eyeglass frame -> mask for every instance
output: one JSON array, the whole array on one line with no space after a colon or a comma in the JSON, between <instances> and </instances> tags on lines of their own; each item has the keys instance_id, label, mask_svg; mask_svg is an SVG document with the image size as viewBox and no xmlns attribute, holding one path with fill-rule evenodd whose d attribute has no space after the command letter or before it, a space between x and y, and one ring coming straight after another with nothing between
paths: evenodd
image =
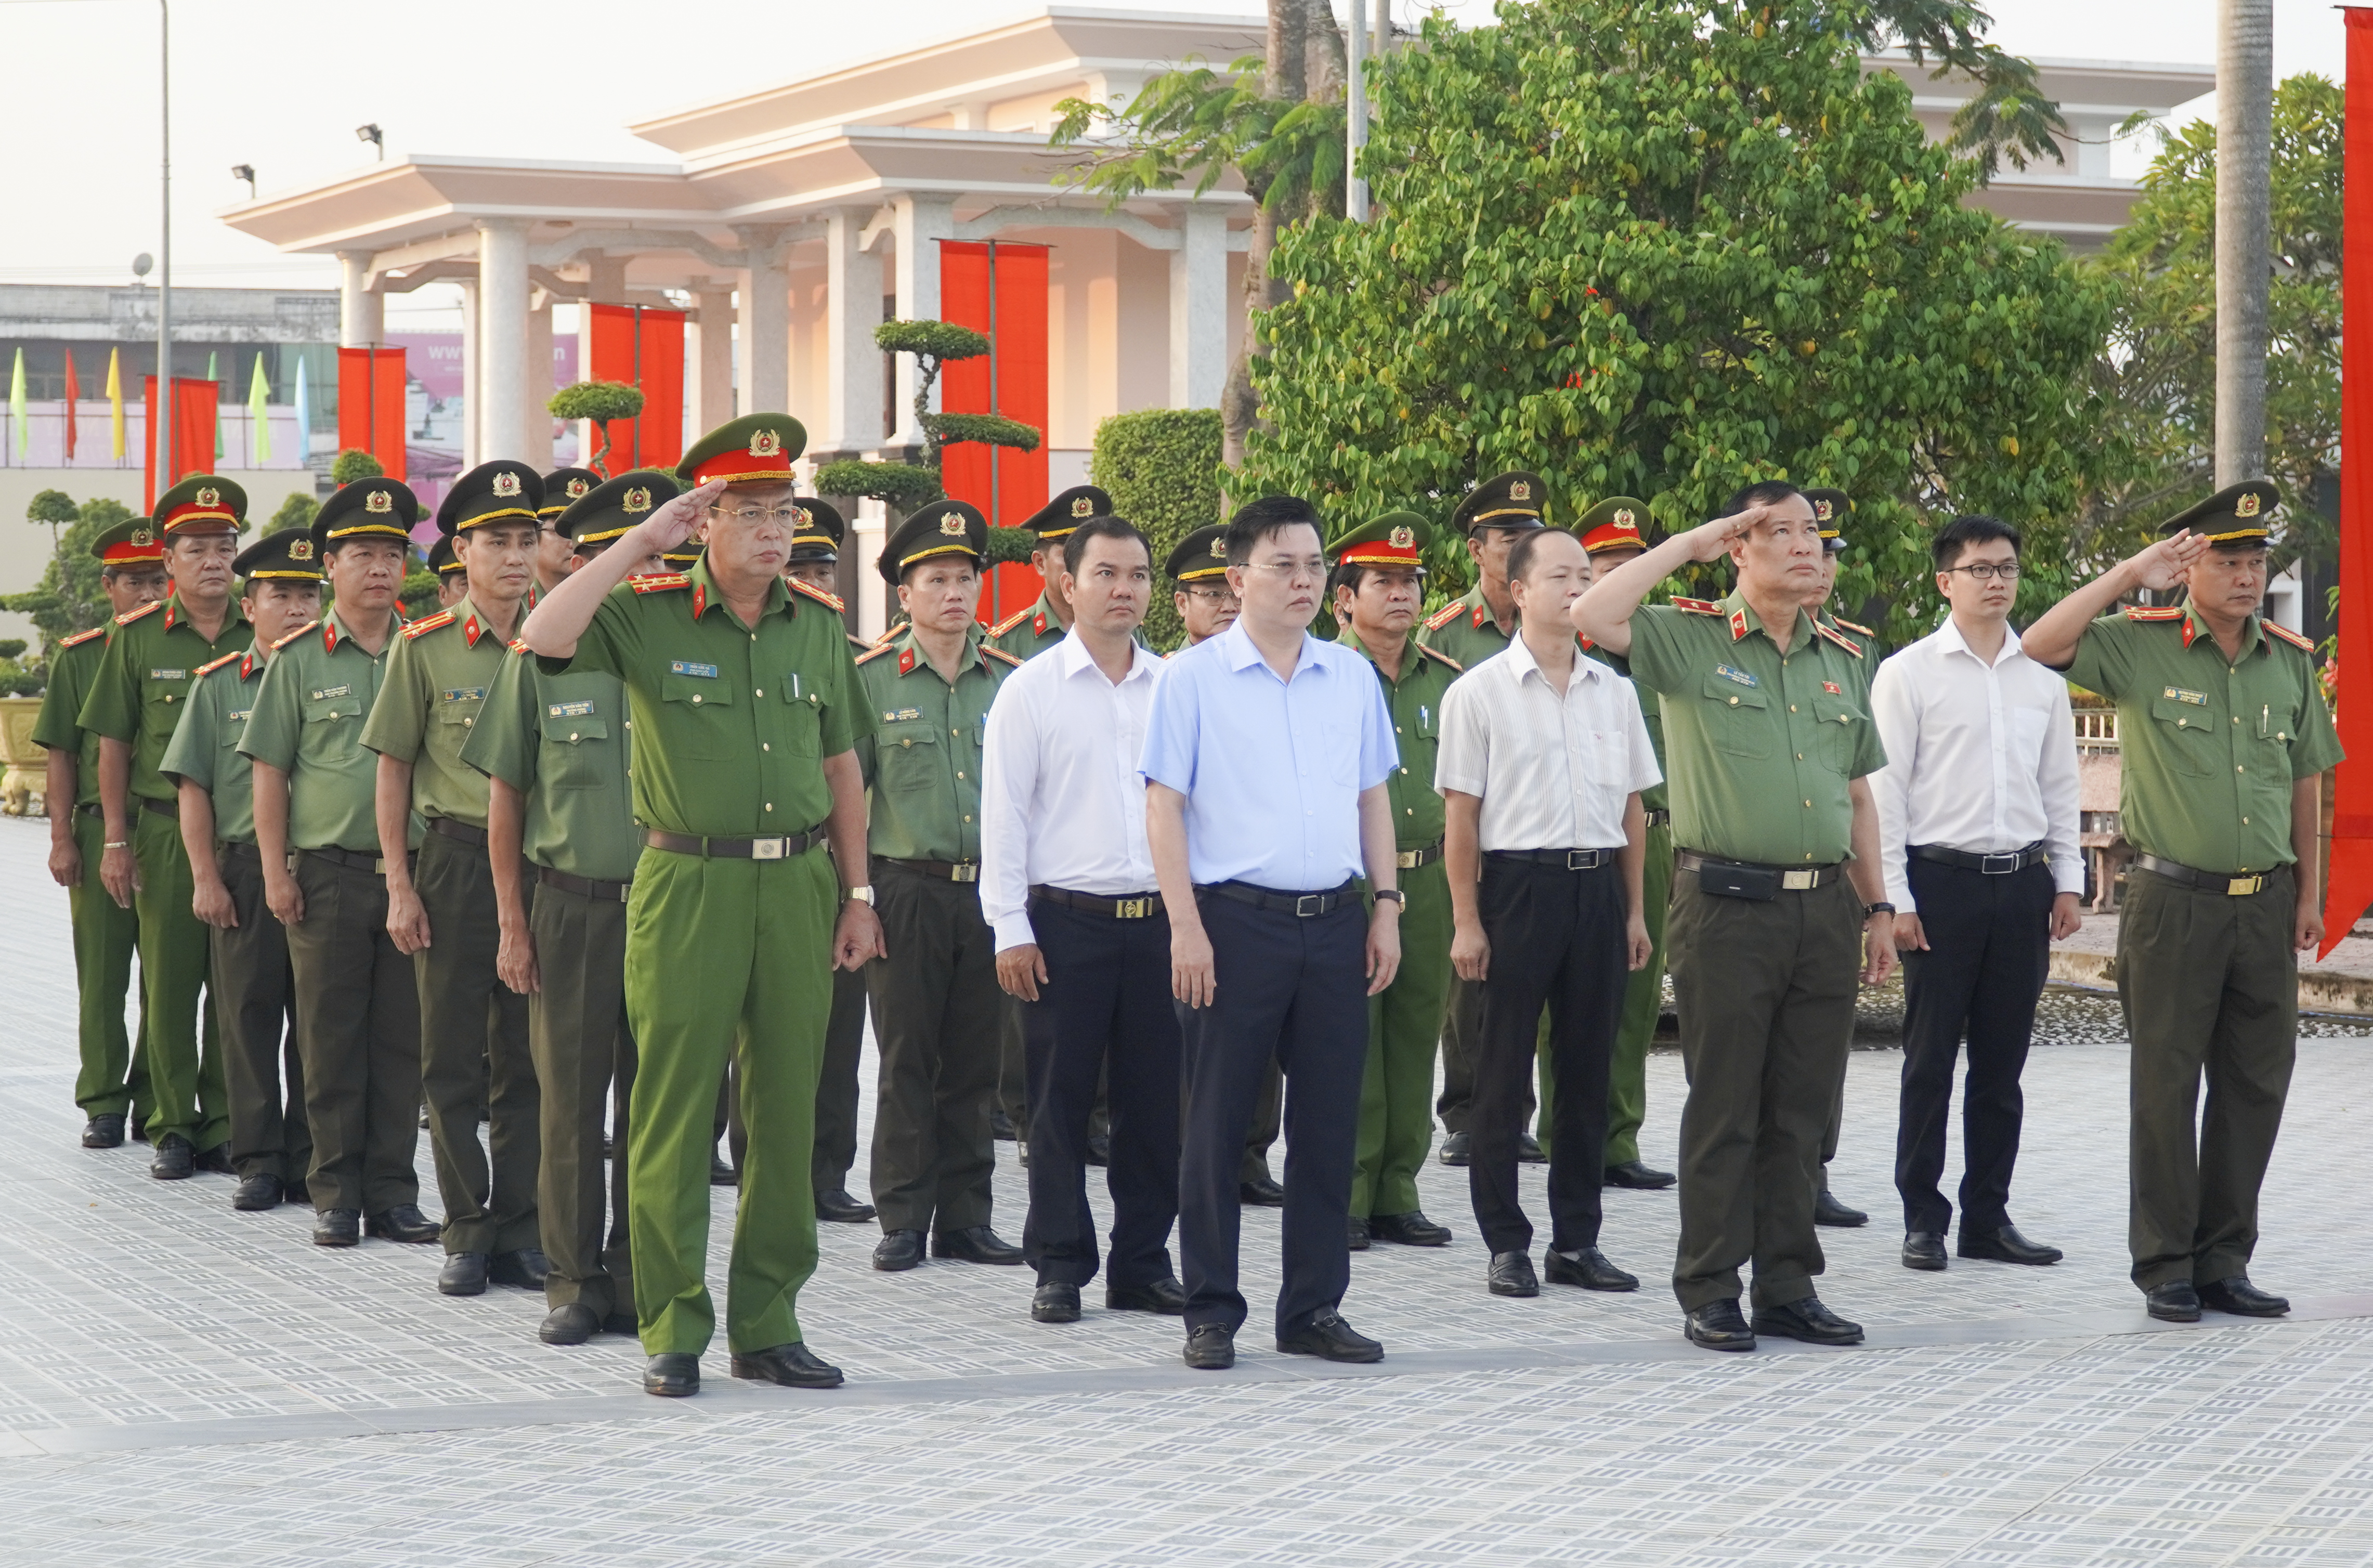
<instances>
[{"instance_id":1,"label":"eyeglass frame","mask_svg":"<svg viewBox=\"0 0 2373 1568\"><path fill-rule=\"evenodd\" d=\"M1998 579L2008 581L2017 581L2022 574L2021 562L2014 559L2007 562L1981 562L1939 568L1940 576L1967 571L1974 581L1981 582Z\"/></svg>"}]
</instances>

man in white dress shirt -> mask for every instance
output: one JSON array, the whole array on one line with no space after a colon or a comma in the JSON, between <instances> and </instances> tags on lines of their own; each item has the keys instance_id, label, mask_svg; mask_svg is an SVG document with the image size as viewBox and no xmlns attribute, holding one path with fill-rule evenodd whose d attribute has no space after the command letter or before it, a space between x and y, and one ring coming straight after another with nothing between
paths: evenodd
<instances>
[{"instance_id":1,"label":"man in white dress shirt","mask_svg":"<svg viewBox=\"0 0 2373 1568\"><path fill-rule=\"evenodd\" d=\"M1638 792L1662 780L1634 687L1606 665L1582 656L1567 611L1592 578L1587 555L1572 533L1543 529L1521 536L1508 556L1509 582L1519 614L1519 635L1447 689L1434 780L1447 806L1445 856L1453 908L1452 964L1460 977L1481 988L1481 1026L1469 1114L1471 1200L1491 1258L1486 1282L1493 1294L1531 1298L1540 1290L1528 1251L1534 1232L1518 1196L1518 1146L1544 1002L1555 1082L1547 1188L1553 1232L1546 1264L1549 1281L1601 1291L1635 1291L1638 1278L1615 1267L1599 1249L1608 1071L1630 971L1646 964L1651 947L1642 907L1646 821Z\"/></svg>"},{"instance_id":2,"label":"man in white dress shirt","mask_svg":"<svg viewBox=\"0 0 2373 1568\"><path fill-rule=\"evenodd\" d=\"M1066 638L1007 679L988 714L983 758L981 904L995 934L999 984L1032 1013L1025 1032L1030 1200L1023 1251L1038 1274L1031 1316L1043 1323L1077 1321L1081 1287L1094 1278L1100 1262L1083 1168L1100 1071L1108 1074L1111 1129L1107 1180L1115 1214L1105 1286L1107 1308L1179 1315L1186 1305L1166 1246L1178 1204L1180 1031L1170 996L1171 934L1145 834L1145 793L1137 770L1161 659L1134 640L1152 591L1150 544L1131 523L1100 516L1072 530L1064 543L1060 589L1074 613Z\"/></svg>"},{"instance_id":3,"label":"man in white dress shirt","mask_svg":"<svg viewBox=\"0 0 2373 1568\"><path fill-rule=\"evenodd\" d=\"M1905 972L1907 1005L1896 1177L1905 1211L1904 1266L1921 1270L1945 1270L1944 1235L1954 1210L1940 1191L1955 1062L1965 1033L1969 1056L1963 1109L1964 1164L1958 1249L1960 1257L2049 1265L2063 1254L2021 1236L2006 1211L2023 1117L2020 1079L2052 942L2077 930L2085 875L2079 847L2078 773L2066 681L2026 654L2006 623L2017 589L2019 534L1994 517L1961 516L1937 531L1933 543L1937 585L1951 608L1945 625L1882 663L1873 682L1872 707L1888 764L1875 778L1883 870Z\"/></svg>"}]
</instances>

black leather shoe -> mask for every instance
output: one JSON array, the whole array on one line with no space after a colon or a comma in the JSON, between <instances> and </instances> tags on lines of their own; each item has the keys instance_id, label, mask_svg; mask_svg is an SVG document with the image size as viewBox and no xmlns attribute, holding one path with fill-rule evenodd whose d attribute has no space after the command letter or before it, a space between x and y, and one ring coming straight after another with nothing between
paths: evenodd
<instances>
[{"instance_id":1,"label":"black leather shoe","mask_svg":"<svg viewBox=\"0 0 2373 1568\"><path fill-rule=\"evenodd\" d=\"M1347 1216L1347 1246L1350 1251L1364 1251L1370 1249L1372 1239L1369 1222L1361 1216Z\"/></svg>"},{"instance_id":2,"label":"black leather shoe","mask_svg":"<svg viewBox=\"0 0 2373 1568\"><path fill-rule=\"evenodd\" d=\"M1606 1167L1603 1176L1603 1186L1642 1190L1660 1190L1673 1186L1677 1179L1676 1174L1652 1169L1637 1159Z\"/></svg>"},{"instance_id":3,"label":"black leather shoe","mask_svg":"<svg viewBox=\"0 0 2373 1568\"><path fill-rule=\"evenodd\" d=\"M643 1377L643 1387L646 1393L660 1397L680 1398L697 1395L700 1385L697 1355L683 1352L664 1352L649 1357Z\"/></svg>"},{"instance_id":4,"label":"black leather shoe","mask_svg":"<svg viewBox=\"0 0 2373 1568\"><path fill-rule=\"evenodd\" d=\"M317 1211L311 1235L314 1246L344 1247L357 1246L361 1232L361 1217L358 1211L348 1209L330 1209Z\"/></svg>"},{"instance_id":5,"label":"black leather shoe","mask_svg":"<svg viewBox=\"0 0 2373 1568\"><path fill-rule=\"evenodd\" d=\"M101 1113L89 1117L81 1137L81 1146L89 1149L109 1149L122 1146L125 1136L125 1117L119 1113Z\"/></svg>"},{"instance_id":6,"label":"black leather shoe","mask_svg":"<svg viewBox=\"0 0 2373 1568\"><path fill-rule=\"evenodd\" d=\"M146 1144L150 1142L150 1136L146 1127L149 1113L147 1109L135 1106L132 1110L126 1122L126 1135L132 1142Z\"/></svg>"},{"instance_id":7,"label":"black leather shoe","mask_svg":"<svg viewBox=\"0 0 2373 1568\"><path fill-rule=\"evenodd\" d=\"M185 1179L192 1176L195 1167L195 1153L188 1140L179 1133L167 1134L155 1149L149 1173L154 1179L175 1180Z\"/></svg>"},{"instance_id":8,"label":"black leather shoe","mask_svg":"<svg viewBox=\"0 0 2373 1568\"><path fill-rule=\"evenodd\" d=\"M2150 1316L2158 1320L2183 1323L2197 1322L2202 1315L2202 1298L2191 1281L2177 1280L2146 1291L2146 1309Z\"/></svg>"},{"instance_id":9,"label":"black leather shoe","mask_svg":"<svg viewBox=\"0 0 2373 1568\"><path fill-rule=\"evenodd\" d=\"M1165 1277L1137 1287L1106 1286L1105 1304L1108 1310L1133 1311L1173 1316L1182 1315L1186 1309L1186 1298L1182 1285L1175 1279Z\"/></svg>"},{"instance_id":10,"label":"black leather shoe","mask_svg":"<svg viewBox=\"0 0 2373 1568\"><path fill-rule=\"evenodd\" d=\"M1223 1370L1232 1368L1235 1362L1233 1331L1218 1324L1208 1324L1194 1328L1188 1335L1182 1357L1186 1366L1200 1370Z\"/></svg>"},{"instance_id":11,"label":"black leather shoe","mask_svg":"<svg viewBox=\"0 0 2373 1568\"><path fill-rule=\"evenodd\" d=\"M440 1293L455 1296L472 1296L485 1293L488 1281L488 1255L477 1252L456 1252L449 1255L437 1278L437 1287Z\"/></svg>"},{"instance_id":12,"label":"black leather shoe","mask_svg":"<svg viewBox=\"0 0 2373 1568\"><path fill-rule=\"evenodd\" d=\"M1057 1282L1042 1282L1035 1289L1029 1315L1035 1323L1076 1323L1081 1318L1081 1301L1079 1288L1074 1284Z\"/></svg>"},{"instance_id":13,"label":"black leather shoe","mask_svg":"<svg viewBox=\"0 0 2373 1568\"><path fill-rule=\"evenodd\" d=\"M1306 1326L1292 1334L1280 1336L1275 1342L1279 1353L1314 1356L1336 1363L1372 1363L1385 1359L1383 1344L1358 1333L1336 1311L1327 1310L1315 1315Z\"/></svg>"},{"instance_id":14,"label":"black leather shoe","mask_svg":"<svg viewBox=\"0 0 2373 1568\"><path fill-rule=\"evenodd\" d=\"M874 1205L857 1199L844 1188L818 1189L815 1198L815 1208L818 1220L834 1223L859 1223L873 1221L878 1215Z\"/></svg>"},{"instance_id":15,"label":"black leather shoe","mask_svg":"<svg viewBox=\"0 0 2373 1568\"><path fill-rule=\"evenodd\" d=\"M401 1204L368 1217L366 1223L366 1233L372 1237L407 1244L423 1244L436 1242L441 1238L442 1225L426 1219L416 1205Z\"/></svg>"},{"instance_id":16,"label":"black leather shoe","mask_svg":"<svg viewBox=\"0 0 2373 1568\"><path fill-rule=\"evenodd\" d=\"M1566 1251L1552 1249L1545 1254L1545 1272L1549 1282L1573 1285L1589 1290L1615 1293L1637 1291L1640 1281L1636 1277L1614 1266L1596 1246Z\"/></svg>"},{"instance_id":17,"label":"black leather shoe","mask_svg":"<svg viewBox=\"0 0 2373 1568\"><path fill-rule=\"evenodd\" d=\"M803 1342L792 1342L747 1354L736 1353L731 1358L730 1370L733 1377L767 1382L789 1387L824 1389L840 1387L846 1381L841 1370L822 1361L807 1349Z\"/></svg>"},{"instance_id":18,"label":"black leather shoe","mask_svg":"<svg viewBox=\"0 0 2373 1568\"><path fill-rule=\"evenodd\" d=\"M195 1155L193 1164L195 1170L210 1174L235 1175L235 1170L228 1152L228 1141Z\"/></svg>"},{"instance_id":19,"label":"black leather shoe","mask_svg":"<svg viewBox=\"0 0 2373 1568\"><path fill-rule=\"evenodd\" d=\"M1264 1176L1252 1180L1240 1183L1240 1203L1246 1206L1282 1207L1285 1201L1285 1195L1281 1185L1269 1177Z\"/></svg>"},{"instance_id":20,"label":"black leather shoe","mask_svg":"<svg viewBox=\"0 0 2373 1568\"><path fill-rule=\"evenodd\" d=\"M1823 1305L1816 1295L1809 1294L1795 1301L1776 1306L1758 1307L1752 1318L1755 1333L1793 1339L1813 1344L1841 1346L1861 1343L1864 1336L1861 1326L1841 1318Z\"/></svg>"},{"instance_id":21,"label":"black leather shoe","mask_svg":"<svg viewBox=\"0 0 2373 1568\"><path fill-rule=\"evenodd\" d=\"M544 1288L550 1267L548 1257L538 1247L527 1247L494 1255L488 1264L488 1279L494 1283L540 1291Z\"/></svg>"},{"instance_id":22,"label":"black leather shoe","mask_svg":"<svg viewBox=\"0 0 2373 1568\"><path fill-rule=\"evenodd\" d=\"M582 1344L602 1329L602 1319L590 1307L579 1303L570 1303L551 1309L541 1322L538 1330L538 1339L547 1345L567 1346Z\"/></svg>"},{"instance_id":23,"label":"black leather shoe","mask_svg":"<svg viewBox=\"0 0 2373 1568\"><path fill-rule=\"evenodd\" d=\"M738 1187L740 1179L738 1169L720 1153L712 1151L709 1171L709 1181L711 1186Z\"/></svg>"},{"instance_id":24,"label":"black leather shoe","mask_svg":"<svg viewBox=\"0 0 2373 1568\"><path fill-rule=\"evenodd\" d=\"M1469 1164L1471 1142L1469 1135L1464 1131L1454 1131L1446 1134L1435 1156L1442 1164L1452 1166L1466 1166Z\"/></svg>"},{"instance_id":25,"label":"black leather shoe","mask_svg":"<svg viewBox=\"0 0 2373 1568\"><path fill-rule=\"evenodd\" d=\"M1023 1260L1023 1249L1003 1242L988 1224L934 1234L931 1246L932 1257L987 1265L1020 1265Z\"/></svg>"},{"instance_id":26,"label":"black leather shoe","mask_svg":"<svg viewBox=\"0 0 2373 1568\"><path fill-rule=\"evenodd\" d=\"M1943 1271L1948 1267L1942 1232L1931 1231L1907 1231L1902 1246L1901 1262L1908 1269L1924 1271ZM1964 1241L1964 1256L1970 1256Z\"/></svg>"},{"instance_id":27,"label":"black leather shoe","mask_svg":"<svg viewBox=\"0 0 2373 1568\"><path fill-rule=\"evenodd\" d=\"M925 1235L920 1230L894 1230L886 1233L872 1253L871 1267L878 1271L903 1271L914 1269L923 1261L925 1251Z\"/></svg>"},{"instance_id":28,"label":"black leather shoe","mask_svg":"<svg viewBox=\"0 0 2373 1568\"><path fill-rule=\"evenodd\" d=\"M1519 1164L1548 1164L1548 1155L1535 1137L1528 1133L1519 1133L1517 1144L1517 1157Z\"/></svg>"},{"instance_id":29,"label":"black leather shoe","mask_svg":"<svg viewBox=\"0 0 2373 1568\"><path fill-rule=\"evenodd\" d=\"M263 1211L276 1208L283 1199L283 1184L280 1177L265 1173L256 1173L241 1178L235 1191L232 1206L236 1211Z\"/></svg>"},{"instance_id":30,"label":"black leather shoe","mask_svg":"<svg viewBox=\"0 0 2373 1568\"><path fill-rule=\"evenodd\" d=\"M1539 1282L1528 1254L1521 1249L1493 1254L1487 1274L1487 1284L1490 1294L1516 1298L1537 1297L1539 1293Z\"/></svg>"},{"instance_id":31,"label":"black leather shoe","mask_svg":"<svg viewBox=\"0 0 2373 1568\"><path fill-rule=\"evenodd\" d=\"M1369 1217L1368 1228L1374 1239L1406 1246L1433 1247L1445 1246L1453 1238L1453 1234L1448 1228L1432 1221L1420 1210L1399 1214L1376 1214Z\"/></svg>"},{"instance_id":32,"label":"black leather shoe","mask_svg":"<svg viewBox=\"0 0 2373 1568\"><path fill-rule=\"evenodd\" d=\"M1996 1260L2015 1264L2042 1266L2058 1262L2065 1256L2061 1249L2033 1243L2019 1234L2015 1226L2007 1224L1989 1234L1963 1231L1958 1237L1957 1251L1963 1258Z\"/></svg>"},{"instance_id":33,"label":"black leather shoe","mask_svg":"<svg viewBox=\"0 0 2373 1568\"><path fill-rule=\"evenodd\" d=\"M1007 1113L1000 1107L993 1107L991 1111L991 1125L992 1136L995 1141L1017 1141L1017 1131L1014 1124Z\"/></svg>"},{"instance_id":34,"label":"black leather shoe","mask_svg":"<svg viewBox=\"0 0 2373 1568\"><path fill-rule=\"evenodd\" d=\"M2291 1305L2287 1299L2263 1291L2253 1285L2244 1274L2237 1274L2219 1281L2197 1286L2197 1293L2204 1305L2221 1313L2240 1316L2273 1317L2288 1314Z\"/></svg>"},{"instance_id":35,"label":"black leather shoe","mask_svg":"<svg viewBox=\"0 0 2373 1568\"><path fill-rule=\"evenodd\" d=\"M1843 1228L1860 1227L1867 1223L1869 1216L1866 1212L1854 1209L1837 1199L1825 1186L1818 1192L1814 1218L1818 1225Z\"/></svg>"},{"instance_id":36,"label":"black leather shoe","mask_svg":"<svg viewBox=\"0 0 2373 1568\"><path fill-rule=\"evenodd\" d=\"M1103 1167L1110 1164L1110 1139L1104 1135L1091 1135L1086 1141L1084 1152L1084 1161L1087 1165Z\"/></svg>"},{"instance_id":37,"label":"black leather shoe","mask_svg":"<svg viewBox=\"0 0 2373 1568\"><path fill-rule=\"evenodd\" d=\"M1721 1352L1745 1352L1756 1349L1756 1336L1740 1312L1736 1298L1713 1302L1688 1311L1685 1321L1686 1339L1700 1347Z\"/></svg>"}]
</instances>

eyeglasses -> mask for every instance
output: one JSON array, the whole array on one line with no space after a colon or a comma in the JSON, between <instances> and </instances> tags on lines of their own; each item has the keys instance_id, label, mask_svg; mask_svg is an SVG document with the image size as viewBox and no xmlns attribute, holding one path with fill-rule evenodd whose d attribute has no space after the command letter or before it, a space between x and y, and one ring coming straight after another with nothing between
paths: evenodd
<instances>
[{"instance_id":1,"label":"eyeglasses","mask_svg":"<svg viewBox=\"0 0 2373 1568\"><path fill-rule=\"evenodd\" d=\"M1946 573L1966 572L1978 581L1988 581L1998 578L2004 580L2016 580L2020 575L2020 567L2016 561L2001 563L1978 563L1944 569Z\"/></svg>"},{"instance_id":2,"label":"eyeglasses","mask_svg":"<svg viewBox=\"0 0 2373 1568\"><path fill-rule=\"evenodd\" d=\"M781 526L790 526L799 515L798 509L791 507L773 509L743 508L731 509L712 504L707 509L712 516L728 519L751 527L767 521Z\"/></svg>"},{"instance_id":3,"label":"eyeglasses","mask_svg":"<svg viewBox=\"0 0 2373 1568\"><path fill-rule=\"evenodd\" d=\"M1286 561L1253 562L1249 568L1289 581L1301 580L1323 580L1328 569L1323 556Z\"/></svg>"},{"instance_id":4,"label":"eyeglasses","mask_svg":"<svg viewBox=\"0 0 2373 1568\"><path fill-rule=\"evenodd\" d=\"M1231 589L1201 587L1184 590L1189 597L1215 607L1236 603L1239 598Z\"/></svg>"}]
</instances>

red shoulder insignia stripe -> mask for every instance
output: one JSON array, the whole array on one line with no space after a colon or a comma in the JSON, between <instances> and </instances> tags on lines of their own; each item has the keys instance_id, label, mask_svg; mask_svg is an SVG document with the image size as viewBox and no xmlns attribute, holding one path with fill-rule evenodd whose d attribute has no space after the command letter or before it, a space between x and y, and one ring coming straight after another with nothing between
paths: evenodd
<instances>
[{"instance_id":1,"label":"red shoulder insignia stripe","mask_svg":"<svg viewBox=\"0 0 2373 1568\"><path fill-rule=\"evenodd\" d=\"M1454 672L1463 673L1465 668L1463 664L1432 647L1419 644L1420 653L1431 657L1446 666Z\"/></svg>"},{"instance_id":2,"label":"red shoulder insignia stripe","mask_svg":"<svg viewBox=\"0 0 2373 1568\"><path fill-rule=\"evenodd\" d=\"M2126 619L2133 621L2154 622L2168 622L2181 619L2184 613L2180 606L2150 607L2146 606L2127 607L2123 614Z\"/></svg>"},{"instance_id":3,"label":"red shoulder insignia stripe","mask_svg":"<svg viewBox=\"0 0 2373 1568\"><path fill-rule=\"evenodd\" d=\"M225 655L200 666L193 673L196 676L203 676L222 666L235 661L247 650L241 649Z\"/></svg>"},{"instance_id":4,"label":"red shoulder insignia stripe","mask_svg":"<svg viewBox=\"0 0 2373 1568\"><path fill-rule=\"evenodd\" d=\"M306 624L272 643L273 651L277 651L319 627L321 624L319 620Z\"/></svg>"},{"instance_id":5,"label":"red shoulder insignia stripe","mask_svg":"<svg viewBox=\"0 0 2373 1568\"><path fill-rule=\"evenodd\" d=\"M1454 601L1424 622L1424 629L1431 631L1439 629L1455 618L1461 613L1462 605Z\"/></svg>"},{"instance_id":6,"label":"red shoulder insignia stripe","mask_svg":"<svg viewBox=\"0 0 2373 1568\"><path fill-rule=\"evenodd\" d=\"M981 651L988 657L1000 661L1015 668L1021 667L1024 661L1019 657L984 643L981 647Z\"/></svg>"},{"instance_id":7,"label":"red shoulder insignia stripe","mask_svg":"<svg viewBox=\"0 0 2373 1568\"><path fill-rule=\"evenodd\" d=\"M531 653L531 649L523 638L515 638L508 645L510 651L525 657Z\"/></svg>"},{"instance_id":8,"label":"red shoulder insignia stripe","mask_svg":"<svg viewBox=\"0 0 2373 1568\"><path fill-rule=\"evenodd\" d=\"M788 587L793 591L823 603L837 613L844 612L846 607L843 600L837 596L800 580L787 577L785 580Z\"/></svg>"},{"instance_id":9,"label":"red shoulder insignia stripe","mask_svg":"<svg viewBox=\"0 0 2373 1568\"><path fill-rule=\"evenodd\" d=\"M1027 606L989 628L988 635L992 637L1003 636L1031 618L1035 612L1035 607Z\"/></svg>"},{"instance_id":10,"label":"red shoulder insignia stripe","mask_svg":"<svg viewBox=\"0 0 2373 1568\"><path fill-rule=\"evenodd\" d=\"M2262 619L2261 624L2264 630L2305 650L2311 652L2315 651L2315 644L2305 637L2275 622Z\"/></svg>"},{"instance_id":11,"label":"red shoulder insignia stripe","mask_svg":"<svg viewBox=\"0 0 2373 1568\"><path fill-rule=\"evenodd\" d=\"M456 618L451 610L448 609L407 624L402 629L402 636L408 640L416 638L429 632L455 623Z\"/></svg>"},{"instance_id":12,"label":"red shoulder insignia stripe","mask_svg":"<svg viewBox=\"0 0 2373 1568\"><path fill-rule=\"evenodd\" d=\"M1834 642L1858 659L1863 658L1863 649L1861 646L1846 637L1833 626L1817 622L1815 627L1818 634Z\"/></svg>"},{"instance_id":13,"label":"red shoulder insignia stripe","mask_svg":"<svg viewBox=\"0 0 2373 1568\"><path fill-rule=\"evenodd\" d=\"M1671 607L1687 613L1719 616L1722 613L1715 603L1690 598L1676 597L1670 601Z\"/></svg>"},{"instance_id":14,"label":"red shoulder insignia stripe","mask_svg":"<svg viewBox=\"0 0 2373 1568\"><path fill-rule=\"evenodd\" d=\"M115 617L113 624L120 626L128 625L143 617L157 612L164 607L166 601L159 600L142 606L135 610Z\"/></svg>"},{"instance_id":15,"label":"red shoulder insignia stripe","mask_svg":"<svg viewBox=\"0 0 2373 1568\"><path fill-rule=\"evenodd\" d=\"M1834 625L1844 630L1852 632L1863 638L1875 638L1877 634L1871 628L1840 617L1830 616Z\"/></svg>"},{"instance_id":16,"label":"red shoulder insignia stripe","mask_svg":"<svg viewBox=\"0 0 2373 1568\"><path fill-rule=\"evenodd\" d=\"M638 594L679 589L689 586L692 580L688 573L654 573L633 576L628 579L628 585Z\"/></svg>"},{"instance_id":17,"label":"red shoulder insignia stripe","mask_svg":"<svg viewBox=\"0 0 2373 1568\"><path fill-rule=\"evenodd\" d=\"M856 658L853 662L858 665L862 665L893 650L893 645L885 641L873 645L865 652Z\"/></svg>"},{"instance_id":18,"label":"red shoulder insignia stripe","mask_svg":"<svg viewBox=\"0 0 2373 1568\"><path fill-rule=\"evenodd\" d=\"M62 649L72 648L101 636L110 628L105 625L61 639L59 646Z\"/></svg>"}]
</instances>

